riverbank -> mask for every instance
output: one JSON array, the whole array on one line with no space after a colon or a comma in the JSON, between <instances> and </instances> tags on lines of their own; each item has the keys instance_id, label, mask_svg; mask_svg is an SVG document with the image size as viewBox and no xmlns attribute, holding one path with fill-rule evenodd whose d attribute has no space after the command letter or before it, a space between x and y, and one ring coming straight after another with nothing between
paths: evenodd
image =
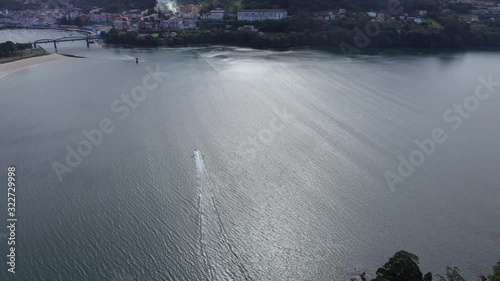
<instances>
[{"instance_id":1,"label":"riverbank","mask_svg":"<svg viewBox=\"0 0 500 281\"><path fill-rule=\"evenodd\" d=\"M4 57L0 57L0 64L10 63L13 62L25 59L43 56L51 54L41 48L38 49L30 49L24 50L18 53L14 54Z\"/></svg>"},{"instance_id":2,"label":"riverbank","mask_svg":"<svg viewBox=\"0 0 500 281\"><path fill-rule=\"evenodd\" d=\"M27 30L55 30L59 31L78 32L86 33L89 35L97 35L93 31L84 29L72 28L64 28L58 27L60 28L48 27L32 27L26 28L28 27L8 26L3 26L5 27L0 27L0 30L18 29Z\"/></svg>"},{"instance_id":3,"label":"riverbank","mask_svg":"<svg viewBox=\"0 0 500 281\"><path fill-rule=\"evenodd\" d=\"M6 63L0 64L0 79L16 72L27 69L34 66L44 63L61 60L67 59L68 57L56 54L50 54L52 55L39 56L15 61Z\"/></svg>"}]
</instances>

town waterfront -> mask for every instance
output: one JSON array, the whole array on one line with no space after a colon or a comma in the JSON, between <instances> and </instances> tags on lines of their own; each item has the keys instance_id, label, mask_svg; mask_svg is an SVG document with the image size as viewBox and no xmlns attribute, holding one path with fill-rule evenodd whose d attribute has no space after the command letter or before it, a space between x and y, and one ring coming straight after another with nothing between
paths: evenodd
<instances>
[{"instance_id":1,"label":"town waterfront","mask_svg":"<svg viewBox=\"0 0 500 281\"><path fill-rule=\"evenodd\" d=\"M59 44L58 53L86 57L48 62L0 78L0 152L3 168L12 163L17 169L18 246L16 275L4 271L7 247L0 247L2 280L346 280L355 267L371 274L398 250L404 249L419 255L422 270L443 274L446 266L458 266L468 280L490 272L500 253L500 172L499 87L483 81L500 81L499 53L475 52L428 54L363 54L352 57L312 50L279 52L217 46L211 47L167 49L127 49L103 47L78 42ZM435 130L442 129L447 139L434 145L408 176L397 172L402 158L408 160L419 149L417 143L432 138ZM386 180L387 171L405 179L391 187ZM469 104L479 84L483 95L476 107ZM82 151L82 141L92 144L78 160L68 151ZM18 35L5 32L0 34L0 42ZM462 104L466 115L454 112L454 104ZM55 169L54 162L72 170ZM1 171L0 182L6 182L6 173ZM60 36L47 31L43 36Z\"/></svg>"}]
</instances>

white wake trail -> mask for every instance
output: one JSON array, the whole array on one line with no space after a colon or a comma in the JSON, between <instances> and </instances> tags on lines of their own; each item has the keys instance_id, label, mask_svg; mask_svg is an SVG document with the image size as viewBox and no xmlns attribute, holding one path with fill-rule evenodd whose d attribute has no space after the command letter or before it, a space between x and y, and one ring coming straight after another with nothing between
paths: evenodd
<instances>
[{"instance_id":1,"label":"white wake trail","mask_svg":"<svg viewBox=\"0 0 500 281\"><path fill-rule=\"evenodd\" d=\"M210 281L251 280L245 268L241 263L237 254L234 250L229 239L216 205L216 200L214 196L214 190L206 169L203 156L199 150L195 150L194 155L197 176L199 180L198 184L199 192L199 201L201 248L201 255L207 269L206 273Z\"/></svg>"}]
</instances>

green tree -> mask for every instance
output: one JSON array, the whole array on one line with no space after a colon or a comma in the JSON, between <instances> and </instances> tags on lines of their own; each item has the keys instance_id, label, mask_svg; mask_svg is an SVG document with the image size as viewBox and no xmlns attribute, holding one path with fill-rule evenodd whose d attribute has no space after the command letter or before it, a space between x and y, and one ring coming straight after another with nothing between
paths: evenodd
<instances>
[{"instance_id":1,"label":"green tree","mask_svg":"<svg viewBox=\"0 0 500 281\"><path fill-rule=\"evenodd\" d=\"M417 256L411 253L401 250L391 257L387 263L376 271L376 278L371 281L423 281L423 275L420 269L418 264L419 260ZM427 272L425 281L432 280L432 275Z\"/></svg>"},{"instance_id":2,"label":"green tree","mask_svg":"<svg viewBox=\"0 0 500 281\"><path fill-rule=\"evenodd\" d=\"M83 24L83 22L81 18L80 17L76 17L73 22L75 24L73 25L82 26Z\"/></svg>"},{"instance_id":3,"label":"green tree","mask_svg":"<svg viewBox=\"0 0 500 281\"><path fill-rule=\"evenodd\" d=\"M488 278L489 281L500 281L500 261L498 261L496 265L493 268L493 275L490 275Z\"/></svg>"},{"instance_id":4,"label":"green tree","mask_svg":"<svg viewBox=\"0 0 500 281\"><path fill-rule=\"evenodd\" d=\"M467 281L460 275L459 270L457 267L450 268L452 267L447 267L446 270L446 278L440 275L435 275L440 279L437 281Z\"/></svg>"},{"instance_id":5,"label":"green tree","mask_svg":"<svg viewBox=\"0 0 500 281\"><path fill-rule=\"evenodd\" d=\"M5 52L6 53L14 53L18 51L18 47L17 46L14 42L10 41L8 41L4 43L4 48L2 48Z\"/></svg>"}]
</instances>

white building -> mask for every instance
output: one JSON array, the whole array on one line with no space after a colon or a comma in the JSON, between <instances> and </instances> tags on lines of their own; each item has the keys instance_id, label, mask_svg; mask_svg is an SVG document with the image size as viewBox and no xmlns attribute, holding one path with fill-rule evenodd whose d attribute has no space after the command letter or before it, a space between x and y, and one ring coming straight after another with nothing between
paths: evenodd
<instances>
[{"instance_id":1,"label":"white building","mask_svg":"<svg viewBox=\"0 0 500 281\"><path fill-rule=\"evenodd\" d=\"M70 15L71 18L74 19L75 19L75 18L80 16L80 13L78 12L71 12Z\"/></svg>"},{"instance_id":2,"label":"white building","mask_svg":"<svg viewBox=\"0 0 500 281\"><path fill-rule=\"evenodd\" d=\"M237 15L239 21L252 21L273 20L277 20L282 19L287 17L287 12L286 10L272 9L261 9L259 10L243 10L238 12Z\"/></svg>"},{"instance_id":3,"label":"white building","mask_svg":"<svg viewBox=\"0 0 500 281\"><path fill-rule=\"evenodd\" d=\"M108 18L107 18L106 14L90 14L90 21L93 22L98 22L98 23L102 22L106 22Z\"/></svg>"},{"instance_id":4,"label":"white building","mask_svg":"<svg viewBox=\"0 0 500 281\"><path fill-rule=\"evenodd\" d=\"M238 28L238 30L249 31L254 32L258 32L258 28L257 30L253 25L245 25L242 27Z\"/></svg>"},{"instance_id":5,"label":"white building","mask_svg":"<svg viewBox=\"0 0 500 281\"><path fill-rule=\"evenodd\" d=\"M158 20L159 16L159 15L155 13L147 16L142 17L142 21L143 20L147 22L153 22L157 20Z\"/></svg>"},{"instance_id":6,"label":"white building","mask_svg":"<svg viewBox=\"0 0 500 281\"><path fill-rule=\"evenodd\" d=\"M91 10L90 9L89 14L97 14L101 12L102 8L96 8Z\"/></svg>"},{"instance_id":7,"label":"white building","mask_svg":"<svg viewBox=\"0 0 500 281\"><path fill-rule=\"evenodd\" d=\"M121 20L115 20L114 22L114 26L115 28L120 30L124 30L128 28L128 24L127 21Z\"/></svg>"},{"instance_id":8,"label":"white building","mask_svg":"<svg viewBox=\"0 0 500 281\"><path fill-rule=\"evenodd\" d=\"M183 19L174 17L175 18L168 19L170 20L162 21L160 24L160 28L164 30L178 30L183 29Z\"/></svg>"},{"instance_id":9,"label":"white building","mask_svg":"<svg viewBox=\"0 0 500 281\"><path fill-rule=\"evenodd\" d=\"M218 9L210 11L209 18L211 20L223 20L225 12L225 11L221 9Z\"/></svg>"},{"instance_id":10,"label":"white building","mask_svg":"<svg viewBox=\"0 0 500 281\"><path fill-rule=\"evenodd\" d=\"M195 16L191 15L187 16L184 16L182 19L182 25L187 28L196 28L197 18Z\"/></svg>"},{"instance_id":11,"label":"white building","mask_svg":"<svg viewBox=\"0 0 500 281\"><path fill-rule=\"evenodd\" d=\"M94 31L94 32L99 34L99 33L104 31L105 32L109 32L111 30L111 26L107 25L94 25L96 26L91 26L91 30Z\"/></svg>"}]
</instances>

